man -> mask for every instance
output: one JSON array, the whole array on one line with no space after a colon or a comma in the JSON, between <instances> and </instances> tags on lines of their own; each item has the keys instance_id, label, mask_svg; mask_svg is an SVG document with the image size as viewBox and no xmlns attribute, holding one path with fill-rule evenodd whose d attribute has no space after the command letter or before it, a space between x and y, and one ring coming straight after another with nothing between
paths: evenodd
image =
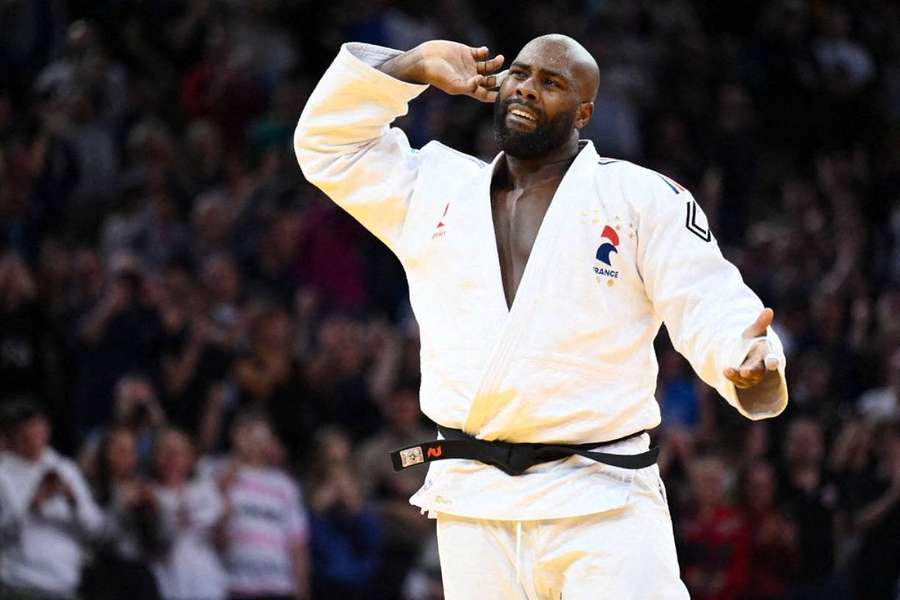
<instances>
[{"instance_id":1,"label":"man","mask_svg":"<svg viewBox=\"0 0 900 600\"><path fill-rule=\"evenodd\" d=\"M745 416L756 419L778 415L788 402L781 342L768 327L773 317L720 253L701 210L686 189L662 175L622 161L601 158L578 134L592 116L599 78L596 63L577 41L551 34L529 42L504 74L498 72L504 57L449 41L429 41L406 53L364 44L346 44L309 98L295 133L295 148L304 175L387 244L403 263L421 333L422 409L463 454L481 452L492 463L471 459L434 461L423 486L410 501L436 518L446 598L500 598L687 598L679 577L669 515L646 431L660 424L660 412L653 396L657 369L652 343L663 320L675 345L699 375ZM427 85L494 104L495 130L501 153L489 165L433 142L416 152L400 130L388 126ZM406 464L449 457L450 441L411 447L399 460ZM564 459L535 463L499 459L497 449L519 457L545 451ZM511 447L502 442L552 444Z\"/></svg>"},{"instance_id":2,"label":"man","mask_svg":"<svg viewBox=\"0 0 900 600\"><path fill-rule=\"evenodd\" d=\"M220 477L220 485L226 499L227 513L223 521L224 547L223 558L228 572L231 598L245 600L281 600L309 598L308 526L299 489L289 476L271 464L272 448L277 442L266 417L260 413L246 412L237 417L232 428L233 458Z\"/></svg>"},{"instance_id":3,"label":"man","mask_svg":"<svg viewBox=\"0 0 900 600\"><path fill-rule=\"evenodd\" d=\"M11 600L59 600L75 598L79 584L84 553L83 540L97 533L102 525L102 517L81 474L72 462L62 457L48 446L50 431L48 420L38 406L25 400L13 402L5 408L6 424L10 433L10 450L0 453L0 597Z\"/></svg>"},{"instance_id":4,"label":"man","mask_svg":"<svg viewBox=\"0 0 900 600\"><path fill-rule=\"evenodd\" d=\"M381 405L385 426L378 432L363 442L355 454L364 495L376 502L384 524L385 539L384 552L389 556L378 578L378 588L383 595L375 597L399 597L403 579L428 539L434 537L434 524L424 518L415 508L408 503L408 498L423 484L425 472L419 469L408 469L396 474L385 457L395 448L411 446L434 435L421 424L417 389L401 384L392 391Z\"/></svg>"},{"instance_id":5,"label":"man","mask_svg":"<svg viewBox=\"0 0 900 600\"><path fill-rule=\"evenodd\" d=\"M388 512L404 514L411 508L405 500L423 484L424 472L410 470L395 474L385 456L398 447L408 446L429 437L432 433L422 426L418 404L418 393L416 389L405 385L400 385L390 393L381 408L386 426L363 442L356 453L360 470L361 483L366 496L380 498L388 505L393 505L393 499L403 498L403 507L394 507ZM418 521L422 517L413 509L413 517Z\"/></svg>"}]
</instances>

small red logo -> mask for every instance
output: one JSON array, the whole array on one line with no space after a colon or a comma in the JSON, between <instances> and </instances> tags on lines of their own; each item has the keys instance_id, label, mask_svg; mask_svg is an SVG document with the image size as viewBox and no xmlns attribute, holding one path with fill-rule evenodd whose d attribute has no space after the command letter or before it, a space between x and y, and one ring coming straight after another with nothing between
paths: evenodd
<instances>
[{"instance_id":1,"label":"small red logo","mask_svg":"<svg viewBox=\"0 0 900 600\"><path fill-rule=\"evenodd\" d=\"M449 201L445 206L443 213L437 224L436 229L432 236L432 239L445 235L445 225L443 221L447 214L449 207Z\"/></svg>"},{"instance_id":2,"label":"small red logo","mask_svg":"<svg viewBox=\"0 0 900 600\"><path fill-rule=\"evenodd\" d=\"M426 455L429 458L436 458L442 456L442 446L435 446L437 447L428 448Z\"/></svg>"}]
</instances>

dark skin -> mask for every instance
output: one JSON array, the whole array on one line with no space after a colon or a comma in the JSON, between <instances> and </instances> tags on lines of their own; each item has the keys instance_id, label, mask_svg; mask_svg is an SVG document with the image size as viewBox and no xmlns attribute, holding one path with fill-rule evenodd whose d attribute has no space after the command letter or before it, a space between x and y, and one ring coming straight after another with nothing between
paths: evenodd
<instances>
[{"instance_id":1,"label":"dark skin","mask_svg":"<svg viewBox=\"0 0 900 600\"><path fill-rule=\"evenodd\" d=\"M476 48L445 40L429 41L382 64L378 70L403 81L431 85L449 94L469 96L492 104L499 96L502 103L514 96L520 106L510 105L505 116L508 128L526 130L566 112L575 111L572 133L564 142L537 158L521 159L504 153L491 186L492 214L503 287L508 307L512 307L519 284L545 214L562 179L578 152L578 133L591 119L599 78L596 62L578 42L566 36L552 34L534 39L525 46L507 71L499 72L505 58L501 55L491 57L487 47ZM764 338L753 342L740 366L725 368L723 375L737 387L739 402L750 411L768 403L780 384L779 360ZM773 311L766 307L743 334L745 338L763 337L774 316ZM516 108L530 108L529 119L509 115Z\"/></svg>"},{"instance_id":2,"label":"dark skin","mask_svg":"<svg viewBox=\"0 0 900 600\"><path fill-rule=\"evenodd\" d=\"M501 103L514 99L507 109L506 122L508 127L528 132L542 121L548 121L561 114L575 113L575 126L565 142L545 155L534 159L522 159L506 154L498 167L491 189L492 212L503 286L508 307L511 307L544 216L563 177L579 151L579 130L590 121L599 77L597 66L586 50L568 37L551 35L538 38L526 45L513 62L498 90ZM519 107L536 113L536 121L517 119L508 113Z\"/></svg>"}]
</instances>

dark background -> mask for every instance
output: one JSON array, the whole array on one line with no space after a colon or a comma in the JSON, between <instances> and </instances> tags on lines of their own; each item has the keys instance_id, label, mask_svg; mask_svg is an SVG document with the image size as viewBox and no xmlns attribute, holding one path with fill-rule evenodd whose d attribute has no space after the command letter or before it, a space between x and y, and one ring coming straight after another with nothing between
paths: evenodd
<instances>
[{"instance_id":1,"label":"dark background","mask_svg":"<svg viewBox=\"0 0 900 600\"><path fill-rule=\"evenodd\" d=\"M418 379L417 337L400 266L384 247L301 178L291 147L292 130L308 93L344 41L364 41L404 49L436 37L485 46L510 58L533 36L551 32L570 33L594 54L602 71L594 121L583 133L603 155L629 159L667 174L692 190L707 214L720 246L776 316L776 327L786 347L791 404L781 418L756 424L744 420L699 381L664 338L659 341L662 461L685 580L697 599L900 598L900 64L900 7L893 1L641 1L497 2L493 0L381 1L196 0L4 0L0 11L0 403L27 395L49 408L57 450L76 457L91 437L119 418L114 409L123 378L141 381L168 423L188 431L201 454L227 451L230 418L246 406L267 411L284 448L283 466L305 486L325 427L339 426L362 462L365 440L389 440L410 424L392 413ZM406 492L385 474L361 488L380 537L369 553L373 565L342 583L367 597L400 598L409 568L420 583L435 578L430 524L403 511ZM429 90L401 123L415 146L433 139L487 159L495 153L489 106Z\"/></svg>"}]
</instances>

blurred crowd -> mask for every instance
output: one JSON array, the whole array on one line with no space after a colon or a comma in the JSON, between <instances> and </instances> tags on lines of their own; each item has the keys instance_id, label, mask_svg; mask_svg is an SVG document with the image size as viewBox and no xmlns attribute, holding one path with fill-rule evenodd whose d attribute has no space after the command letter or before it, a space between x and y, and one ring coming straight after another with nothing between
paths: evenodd
<instances>
[{"instance_id":1,"label":"blurred crowd","mask_svg":"<svg viewBox=\"0 0 900 600\"><path fill-rule=\"evenodd\" d=\"M7 599L120 598L182 600L277 598L436 600L442 596L432 523L406 502L425 475L423 471L392 473L386 451L433 435L433 427L418 411L418 336L401 267L384 247L301 178L290 139L305 98L343 41L364 41L404 49L437 37L486 46L509 57L535 35L554 31L573 35L594 54L602 70L595 119L583 133L605 155L628 159L666 173L694 191L725 253L774 313L787 355L791 403L785 415L769 422L746 422L697 379L662 334L658 342L663 426L656 431L684 578L696 600L899 599L900 595L900 167L900 5L890 0L636 1L351 0L8 0L0 4L0 489L0 597ZM489 106L427 91L400 123L416 146L433 138L486 159L495 153Z\"/></svg>"}]
</instances>

